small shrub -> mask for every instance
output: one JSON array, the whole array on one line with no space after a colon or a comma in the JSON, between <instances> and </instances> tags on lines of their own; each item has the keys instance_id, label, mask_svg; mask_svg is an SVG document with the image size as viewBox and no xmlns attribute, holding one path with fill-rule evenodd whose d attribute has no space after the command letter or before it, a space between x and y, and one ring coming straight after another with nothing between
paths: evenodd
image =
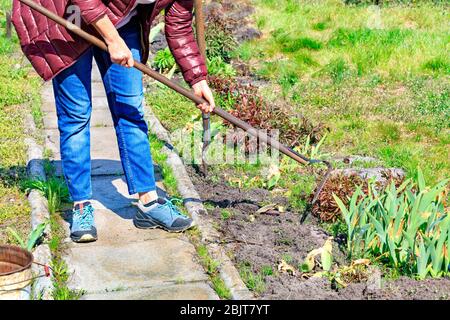
<instances>
[{"instance_id":1,"label":"small shrub","mask_svg":"<svg viewBox=\"0 0 450 320\"><path fill-rule=\"evenodd\" d=\"M152 64L155 67L162 72L168 71L168 70L172 69L176 62L172 54L169 49L170 48L164 48L166 49L159 50L156 54Z\"/></svg>"},{"instance_id":2,"label":"small shrub","mask_svg":"<svg viewBox=\"0 0 450 320\"><path fill-rule=\"evenodd\" d=\"M216 94L216 103L240 119L259 129L269 130L278 129L279 131L280 141L293 147L300 146L307 136L310 136L310 142L313 144L317 143L323 137L324 126L321 124L315 126L303 116L294 115L290 113L290 107L272 103L267 103L259 93L257 87L252 85L244 85L231 78L227 79L212 76L214 77L209 77L209 82Z\"/></svg>"},{"instance_id":3,"label":"small shrub","mask_svg":"<svg viewBox=\"0 0 450 320\"><path fill-rule=\"evenodd\" d=\"M232 34L232 29L228 22L222 17L218 15L212 15L206 22L206 31L205 35L206 49L206 54L209 59L219 57L225 62L229 62L230 60L232 51L234 51L237 46L237 43Z\"/></svg>"},{"instance_id":4,"label":"small shrub","mask_svg":"<svg viewBox=\"0 0 450 320\"><path fill-rule=\"evenodd\" d=\"M341 212L339 207L333 196L334 195L341 199L345 205L348 205L348 199L352 197L355 191L359 189L363 194L367 194L369 191L369 182L356 174L347 175L339 174L335 174L327 181L315 204L312 209L312 214L318 217L321 221L328 222L337 222L342 219ZM403 182L402 178L393 177L388 171L383 173L386 183L382 184L378 183L377 188L384 188L391 183L394 183L397 187ZM312 201L312 194L310 197L310 201Z\"/></svg>"}]
</instances>

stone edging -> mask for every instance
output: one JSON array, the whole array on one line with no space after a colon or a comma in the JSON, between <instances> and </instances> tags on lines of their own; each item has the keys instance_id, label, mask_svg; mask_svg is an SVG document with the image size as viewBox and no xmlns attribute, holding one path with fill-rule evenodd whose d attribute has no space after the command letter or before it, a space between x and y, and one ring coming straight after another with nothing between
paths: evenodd
<instances>
[{"instance_id":1,"label":"stone edging","mask_svg":"<svg viewBox=\"0 0 450 320\"><path fill-rule=\"evenodd\" d=\"M171 140L169 134L157 118L151 111L149 107L146 107L146 118L149 124L150 131L154 133L158 138L167 144L162 150L167 156L166 162L171 168L177 181L177 187L183 199L189 199L184 204L189 213L193 218L201 233L202 241L206 246L213 259L220 263L218 267L220 275L225 284L229 288L233 300L243 300L254 299L253 295L248 289L240 277L238 272L232 262L218 243L220 235L202 215L208 214L206 209L205 209L180 157L171 147Z\"/></svg>"},{"instance_id":2,"label":"stone edging","mask_svg":"<svg viewBox=\"0 0 450 320\"><path fill-rule=\"evenodd\" d=\"M27 173L29 178L43 181L47 180L43 164L43 147L38 144L34 138L37 134L37 131L34 120L30 113L25 116L25 132L27 135L25 142L27 146ZM42 222L49 221L50 217L47 200L38 190L31 190L28 196L28 201L31 207L31 226L33 231ZM50 277L39 277L34 282L34 292L36 296L41 294L40 298L44 300L51 300L51 291L52 285ZM49 265L51 261L51 252L48 243L42 243L34 249L33 253L34 261L44 264ZM38 275L43 274L43 268L33 263L32 269L33 275ZM50 238L50 225L48 225L45 231L46 237Z\"/></svg>"}]
</instances>

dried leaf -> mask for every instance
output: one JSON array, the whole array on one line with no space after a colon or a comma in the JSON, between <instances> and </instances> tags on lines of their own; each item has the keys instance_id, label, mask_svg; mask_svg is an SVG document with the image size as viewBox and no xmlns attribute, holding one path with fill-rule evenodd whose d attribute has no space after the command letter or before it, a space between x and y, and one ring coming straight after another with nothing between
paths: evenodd
<instances>
[{"instance_id":1,"label":"dried leaf","mask_svg":"<svg viewBox=\"0 0 450 320\"><path fill-rule=\"evenodd\" d=\"M265 206L264 206L257 210L256 213L257 214L265 213L266 212L270 210L273 210L276 206L276 204L270 204Z\"/></svg>"},{"instance_id":2,"label":"dried leaf","mask_svg":"<svg viewBox=\"0 0 450 320\"><path fill-rule=\"evenodd\" d=\"M367 266L370 265L370 260L368 259L357 259L352 262L352 266L363 265Z\"/></svg>"},{"instance_id":3,"label":"dried leaf","mask_svg":"<svg viewBox=\"0 0 450 320\"><path fill-rule=\"evenodd\" d=\"M294 267L290 265L285 261L282 259L278 265L278 271L280 272L284 272L289 273L295 276L296 275L296 271Z\"/></svg>"},{"instance_id":4,"label":"dried leaf","mask_svg":"<svg viewBox=\"0 0 450 320\"><path fill-rule=\"evenodd\" d=\"M322 252L322 248L318 248L320 249L315 249L313 250L309 253L308 254L301 266L301 268L302 272L309 272L313 270L315 266L315 257Z\"/></svg>"}]
</instances>

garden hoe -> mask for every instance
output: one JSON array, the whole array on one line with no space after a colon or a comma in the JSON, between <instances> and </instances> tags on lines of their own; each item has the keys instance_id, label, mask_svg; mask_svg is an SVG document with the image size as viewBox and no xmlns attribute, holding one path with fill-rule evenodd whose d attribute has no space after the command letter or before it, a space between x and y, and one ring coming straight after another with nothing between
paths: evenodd
<instances>
[{"instance_id":1,"label":"garden hoe","mask_svg":"<svg viewBox=\"0 0 450 320\"><path fill-rule=\"evenodd\" d=\"M256 129L247 123L239 119L220 108L216 107L213 111L214 114L245 131L249 134L255 137L260 141L267 144L281 152L299 163L303 165L311 165L319 163L324 163L327 167L327 171L317 187L313 198L301 220L304 221L316 201L326 182L331 175L332 167L330 162L323 160L310 159L298 153L292 149L282 144L278 141L272 138L262 131ZM103 41L81 29L81 28L31 0L19 0L19 1L64 27L85 40L103 50L108 51L107 45ZM208 102L202 98L197 96L191 91L181 86L157 72L153 70L141 62L135 61L134 67L152 78L174 90L180 94L191 100L196 104L204 104ZM209 124L209 115L203 115L204 124L206 125L207 118ZM202 38L203 30L203 25L200 21L200 35ZM196 12L198 18L199 12L201 16L201 10ZM204 52L204 46L201 50ZM202 46L202 39L200 43Z\"/></svg>"},{"instance_id":2,"label":"garden hoe","mask_svg":"<svg viewBox=\"0 0 450 320\"><path fill-rule=\"evenodd\" d=\"M194 0L196 33L198 45L200 51L206 63L207 60L206 51L204 19L202 5L202 0ZM207 176L208 171L207 167L206 156L206 152L209 145L211 141L210 120L210 114L202 112L202 117L203 133L202 162L202 172L204 176Z\"/></svg>"}]
</instances>

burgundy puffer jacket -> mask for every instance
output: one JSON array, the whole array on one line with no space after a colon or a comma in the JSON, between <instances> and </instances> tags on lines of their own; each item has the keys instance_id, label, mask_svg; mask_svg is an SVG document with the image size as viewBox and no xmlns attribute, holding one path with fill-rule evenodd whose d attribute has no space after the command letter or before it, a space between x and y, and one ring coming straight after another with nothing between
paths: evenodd
<instances>
[{"instance_id":1,"label":"burgundy puffer jacket","mask_svg":"<svg viewBox=\"0 0 450 320\"><path fill-rule=\"evenodd\" d=\"M38 73L45 80L49 80L74 63L91 45L87 42L45 17L31 9L17 0L13 0L13 22L19 37L22 50ZM152 20L165 8L165 31L168 45L182 71L185 80L191 85L205 79L207 74L205 62L199 51L192 29L192 18L193 0L157 0L151 5L138 5L138 14L142 28L142 38L144 51L142 62L146 63L149 53L149 36ZM82 28L89 32L98 36L98 34L90 24L105 14L109 16L114 25L118 24L130 11L137 0L34 0L38 3L61 16L67 18L74 14L70 6L78 6L83 19Z\"/></svg>"}]
</instances>

